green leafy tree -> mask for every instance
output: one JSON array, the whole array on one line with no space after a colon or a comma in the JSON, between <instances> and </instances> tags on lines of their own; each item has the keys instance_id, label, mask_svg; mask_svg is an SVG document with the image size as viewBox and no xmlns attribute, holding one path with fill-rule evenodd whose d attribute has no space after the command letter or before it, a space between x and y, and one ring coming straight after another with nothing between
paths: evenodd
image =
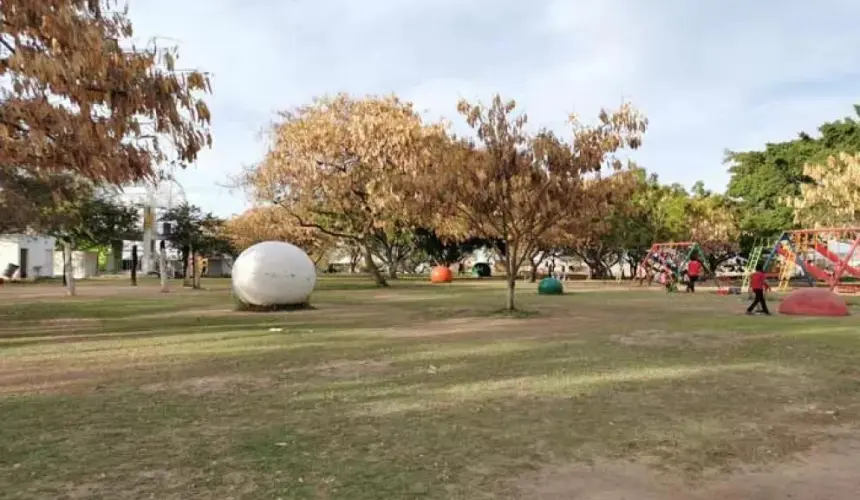
<instances>
[{"instance_id":1,"label":"green leafy tree","mask_svg":"<svg viewBox=\"0 0 860 500\"><path fill-rule=\"evenodd\" d=\"M633 177L634 182L629 196L617 200L618 205L612 213L610 231L607 238L624 251L624 258L635 276L638 266L645 257L653 244L657 243L683 240L687 238L687 223L686 218L689 195L679 184L663 185L655 174L648 175L646 171L639 169Z\"/></svg>"},{"instance_id":2,"label":"green leafy tree","mask_svg":"<svg viewBox=\"0 0 860 500\"><path fill-rule=\"evenodd\" d=\"M224 221L210 213L204 213L201 208L187 203L184 203L164 212L160 218L161 222L169 225L169 233L167 239L173 247L179 250L183 264L183 275L185 284L190 284L196 288L200 286L197 278L197 269L189 265L189 261L197 261L189 257L235 253L229 240L224 230Z\"/></svg>"},{"instance_id":3,"label":"green leafy tree","mask_svg":"<svg viewBox=\"0 0 860 500\"><path fill-rule=\"evenodd\" d=\"M784 230L795 227L795 216L793 208L784 201L801 195L801 186L809 181L802 168L807 164L826 164L827 158L842 153L854 154L860 151L860 121L849 117L844 119L826 123L819 127L820 137L813 137L803 132L794 140L767 144L762 151L727 152L725 160L731 174L727 195L740 201L741 214L740 227L743 234L742 241L743 250L747 251L757 239L775 237ZM860 118L860 106L854 106L855 114Z\"/></svg>"},{"instance_id":4,"label":"green leafy tree","mask_svg":"<svg viewBox=\"0 0 860 500\"><path fill-rule=\"evenodd\" d=\"M84 181L76 181L71 177L67 180L75 186L75 195L66 197L45 207L40 217L42 221L40 229L56 238L63 251L64 257L64 282L67 287L69 295L75 295L74 275L72 271L72 252L76 249L89 249L107 246L114 240L128 238L135 232L138 219L137 209L124 205L108 191L102 190Z\"/></svg>"}]
</instances>

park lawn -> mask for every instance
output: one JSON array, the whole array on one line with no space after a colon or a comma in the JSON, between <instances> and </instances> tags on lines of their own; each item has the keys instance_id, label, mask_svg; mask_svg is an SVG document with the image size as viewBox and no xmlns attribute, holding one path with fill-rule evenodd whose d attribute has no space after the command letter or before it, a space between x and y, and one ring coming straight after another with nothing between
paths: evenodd
<instances>
[{"instance_id":1,"label":"park lawn","mask_svg":"<svg viewBox=\"0 0 860 500\"><path fill-rule=\"evenodd\" d=\"M210 280L205 291L178 290L163 296L151 280L136 288L83 283L76 299L38 292L48 285L0 291L0 498L316 499L483 498L515 497L522 480L543 467L582 461L632 459L692 480L745 464L779 461L856 430L860 421L860 342L857 318L744 317L738 297L669 295L656 291L592 291L583 284L561 297L536 296L533 285L522 284L518 297L525 312L512 318L497 313L505 298L501 283L468 281L442 287L404 281L384 290L368 287L363 280L323 280L314 295L314 310L266 314L233 312L226 281Z\"/></svg>"}]
</instances>

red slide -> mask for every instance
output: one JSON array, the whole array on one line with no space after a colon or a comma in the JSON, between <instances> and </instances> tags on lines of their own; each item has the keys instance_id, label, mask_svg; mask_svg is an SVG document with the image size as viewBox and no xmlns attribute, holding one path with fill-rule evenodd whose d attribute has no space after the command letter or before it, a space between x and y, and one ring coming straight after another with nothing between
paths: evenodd
<instances>
[{"instance_id":1,"label":"red slide","mask_svg":"<svg viewBox=\"0 0 860 500\"><path fill-rule=\"evenodd\" d=\"M823 282L830 283L831 277L829 274L820 268L810 263L806 263L805 266L806 269L812 277L818 280ZM777 249L777 253L783 257L787 257L788 252L786 252L784 248L780 246Z\"/></svg>"},{"instance_id":2,"label":"red slide","mask_svg":"<svg viewBox=\"0 0 860 500\"><path fill-rule=\"evenodd\" d=\"M837 255L830 251L827 246L819 242L814 245L815 250L820 254L829 260L834 263L834 265L841 263L842 259ZM855 268L848 265L844 271L854 277L860 277L860 269Z\"/></svg>"}]
</instances>

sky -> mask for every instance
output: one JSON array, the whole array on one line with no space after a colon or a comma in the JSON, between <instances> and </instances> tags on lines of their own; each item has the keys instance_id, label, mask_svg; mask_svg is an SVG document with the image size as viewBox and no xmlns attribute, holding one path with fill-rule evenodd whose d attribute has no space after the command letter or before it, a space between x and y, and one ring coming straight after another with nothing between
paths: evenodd
<instances>
[{"instance_id":1,"label":"sky","mask_svg":"<svg viewBox=\"0 0 860 500\"><path fill-rule=\"evenodd\" d=\"M630 157L665 181L691 185L701 179L709 189L724 190L728 179L723 152L763 148L765 143L792 139L801 131L813 132L822 123L850 115L860 97L860 30L855 29L860 7L858 0L775 0L702 2L686 0L351 0L128 0L136 40L142 43L154 37L180 48L179 67L200 69L212 73L213 94L207 100L213 115L213 147L200 155L196 165L177 175L190 202L223 217L243 211L248 204L245 194L224 187L243 167L261 160L267 148L262 133L278 111L307 103L315 96L345 91L355 95L395 93L414 102L427 117L452 119L456 130L465 130L454 109L458 99L490 101L494 93L517 100L533 127L549 127L566 136L565 120L571 111L590 121L602 107L614 108L627 99L648 116L650 124L643 146Z\"/></svg>"}]
</instances>

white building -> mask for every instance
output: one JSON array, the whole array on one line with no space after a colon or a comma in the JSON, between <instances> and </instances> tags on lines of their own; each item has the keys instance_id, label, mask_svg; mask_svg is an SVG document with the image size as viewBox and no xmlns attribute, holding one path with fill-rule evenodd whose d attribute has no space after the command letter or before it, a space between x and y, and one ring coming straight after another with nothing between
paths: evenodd
<instances>
[{"instance_id":1,"label":"white building","mask_svg":"<svg viewBox=\"0 0 860 500\"><path fill-rule=\"evenodd\" d=\"M54 256L55 238L42 236L30 236L18 234L11 235L0 235L0 274L4 273L9 264L20 267L13 277L20 279L32 279L40 277L49 277L53 275L54 267Z\"/></svg>"},{"instance_id":2,"label":"white building","mask_svg":"<svg viewBox=\"0 0 860 500\"><path fill-rule=\"evenodd\" d=\"M99 256L97 252L76 250L71 252L72 266L72 274L74 279L79 280L95 277L99 275ZM64 256L62 251L57 251L54 253L53 266L53 277L62 277L64 273Z\"/></svg>"}]
</instances>

